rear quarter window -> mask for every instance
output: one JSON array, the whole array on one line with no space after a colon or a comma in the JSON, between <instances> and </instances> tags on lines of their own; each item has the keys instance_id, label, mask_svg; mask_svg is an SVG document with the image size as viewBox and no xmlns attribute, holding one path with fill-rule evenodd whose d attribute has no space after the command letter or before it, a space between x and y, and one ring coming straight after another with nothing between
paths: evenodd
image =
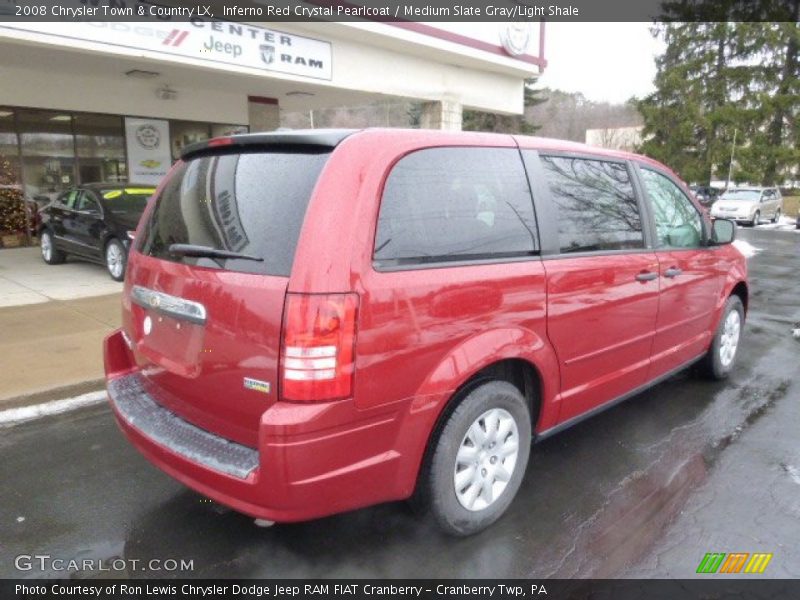
<instances>
[{"instance_id":1,"label":"rear quarter window","mask_svg":"<svg viewBox=\"0 0 800 600\"><path fill-rule=\"evenodd\" d=\"M451 147L419 150L403 158L393 167L386 182L380 208L374 253L376 267L525 256L538 252L539 246L531 194L518 149Z\"/></svg>"},{"instance_id":2,"label":"rear quarter window","mask_svg":"<svg viewBox=\"0 0 800 600\"><path fill-rule=\"evenodd\" d=\"M310 198L319 175L330 154L327 147L324 152L306 152L278 151L202 156L180 164L163 187L146 227L140 250L143 254L165 260L199 266L241 272L286 276L290 274L299 235ZM174 254L169 251L171 244L188 244L204 246L262 258L263 262L234 258L212 258Z\"/></svg>"}]
</instances>

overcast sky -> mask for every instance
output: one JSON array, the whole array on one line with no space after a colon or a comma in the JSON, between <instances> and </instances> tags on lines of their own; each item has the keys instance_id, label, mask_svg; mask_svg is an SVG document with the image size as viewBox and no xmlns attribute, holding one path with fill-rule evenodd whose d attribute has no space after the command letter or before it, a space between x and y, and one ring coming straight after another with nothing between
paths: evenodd
<instances>
[{"instance_id":1,"label":"overcast sky","mask_svg":"<svg viewBox=\"0 0 800 600\"><path fill-rule=\"evenodd\" d=\"M654 58L662 49L664 43L651 37L649 23L586 23L546 22L545 53L548 64L536 87L546 87L572 92L581 92L590 100L620 103L635 95L641 97L652 91L655 72Z\"/></svg>"}]
</instances>

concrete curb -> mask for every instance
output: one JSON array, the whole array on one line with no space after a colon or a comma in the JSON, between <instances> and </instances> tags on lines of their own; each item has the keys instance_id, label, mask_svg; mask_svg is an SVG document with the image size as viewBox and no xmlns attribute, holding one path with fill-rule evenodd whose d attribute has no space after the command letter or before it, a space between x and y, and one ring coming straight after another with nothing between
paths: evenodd
<instances>
[{"instance_id":1,"label":"concrete curb","mask_svg":"<svg viewBox=\"0 0 800 600\"><path fill-rule=\"evenodd\" d=\"M98 378L74 384L66 385L7 398L0 398L0 411L31 406L78 396L93 392L101 391L105 389L105 378Z\"/></svg>"}]
</instances>

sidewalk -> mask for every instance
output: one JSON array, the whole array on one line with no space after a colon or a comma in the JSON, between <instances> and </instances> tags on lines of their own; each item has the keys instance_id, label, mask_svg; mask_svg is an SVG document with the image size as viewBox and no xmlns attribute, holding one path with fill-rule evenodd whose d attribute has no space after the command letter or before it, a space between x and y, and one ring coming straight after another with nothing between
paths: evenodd
<instances>
[{"instance_id":1,"label":"sidewalk","mask_svg":"<svg viewBox=\"0 0 800 600\"><path fill-rule=\"evenodd\" d=\"M120 284L110 279L102 266L76 262L55 266L43 264L36 248L0 250L0 410L71 396L103 388L102 338L120 323Z\"/></svg>"}]
</instances>

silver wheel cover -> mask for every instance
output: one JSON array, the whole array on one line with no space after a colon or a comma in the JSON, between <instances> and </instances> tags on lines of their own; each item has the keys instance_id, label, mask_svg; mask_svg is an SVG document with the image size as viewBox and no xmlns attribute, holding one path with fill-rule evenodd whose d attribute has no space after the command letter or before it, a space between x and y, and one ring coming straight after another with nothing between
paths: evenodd
<instances>
[{"instance_id":1,"label":"silver wheel cover","mask_svg":"<svg viewBox=\"0 0 800 600\"><path fill-rule=\"evenodd\" d=\"M461 442L456 458L453 478L455 494L461 506L470 511L478 511L488 508L499 498L506 488L514 472L519 454L519 433L517 424L513 416L503 408L494 408L483 413L470 426Z\"/></svg>"},{"instance_id":2,"label":"silver wheel cover","mask_svg":"<svg viewBox=\"0 0 800 600\"><path fill-rule=\"evenodd\" d=\"M735 358L740 336L741 328L741 319L738 310L731 310L726 317L723 326L719 349L719 356L721 364L725 367L729 367L733 362Z\"/></svg>"}]
</instances>

